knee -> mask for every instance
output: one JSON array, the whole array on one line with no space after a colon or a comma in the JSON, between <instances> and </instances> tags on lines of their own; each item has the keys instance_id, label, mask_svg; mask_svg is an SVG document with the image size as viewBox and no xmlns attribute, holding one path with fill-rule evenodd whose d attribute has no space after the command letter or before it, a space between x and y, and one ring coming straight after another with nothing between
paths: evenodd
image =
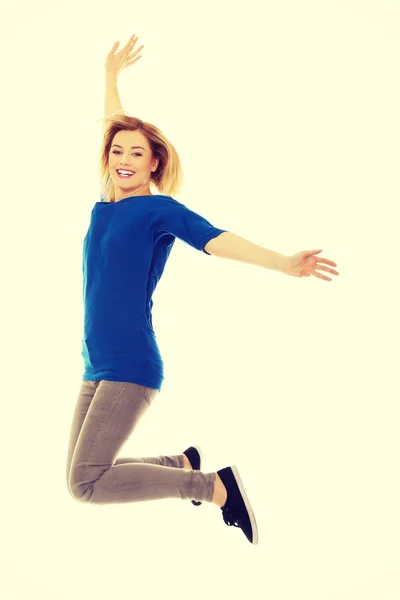
<instances>
[{"instance_id":1,"label":"knee","mask_svg":"<svg viewBox=\"0 0 400 600\"><path fill-rule=\"evenodd\" d=\"M78 502L90 502L93 494L93 484L88 484L74 483L71 481L71 477L67 477L67 487L69 492L72 499Z\"/></svg>"}]
</instances>

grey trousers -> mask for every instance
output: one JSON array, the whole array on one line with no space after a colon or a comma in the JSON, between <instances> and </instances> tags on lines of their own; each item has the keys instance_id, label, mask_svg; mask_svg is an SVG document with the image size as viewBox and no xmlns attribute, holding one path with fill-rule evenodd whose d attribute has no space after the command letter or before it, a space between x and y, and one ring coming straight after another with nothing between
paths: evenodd
<instances>
[{"instance_id":1,"label":"grey trousers","mask_svg":"<svg viewBox=\"0 0 400 600\"><path fill-rule=\"evenodd\" d=\"M168 498L190 499L211 502L214 490L216 474L184 469L183 454L172 456L160 456L148 458L116 458L121 447L131 435L136 425L158 395L158 390L130 382L98 381L82 381L73 417L69 443L66 472L67 486L72 497L76 500L101 504L135 502Z\"/></svg>"}]
</instances>

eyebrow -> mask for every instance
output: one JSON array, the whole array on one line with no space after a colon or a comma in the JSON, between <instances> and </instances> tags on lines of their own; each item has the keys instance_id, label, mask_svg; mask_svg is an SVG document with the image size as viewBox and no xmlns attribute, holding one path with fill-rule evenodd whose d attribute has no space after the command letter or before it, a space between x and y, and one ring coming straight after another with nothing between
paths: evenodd
<instances>
[{"instance_id":1,"label":"eyebrow","mask_svg":"<svg viewBox=\"0 0 400 600\"><path fill-rule=\"evenodd\" d=\"M146 151L143 147L139 146L132 146L131 149L135 149L140 148L144 150L145 151ZM113 144L112 147L116 146L115 147L123 148L122 146L115 144Z\"/></svg>"}]
</instances>

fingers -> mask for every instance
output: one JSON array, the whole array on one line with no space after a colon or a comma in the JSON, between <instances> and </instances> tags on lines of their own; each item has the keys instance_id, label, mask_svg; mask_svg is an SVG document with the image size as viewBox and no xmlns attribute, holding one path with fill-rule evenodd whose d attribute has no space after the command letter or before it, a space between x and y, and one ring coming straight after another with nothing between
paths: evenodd
<instances>
[{"instance_id":1,"label":"fingers","mask_svg":"<svg viewBox=\"0 0 400 600\"><path fill-rule=\"evenodd\" d=\"M327 281L332 281L332 279L324 276L316 272L313 272L312 275L318 278L320 278Z\"/></svg>"},{"instance_id":2,"label":"fingers","mask_svg":"<svg viewBox=\"0 0 400 600\"><path fill-rule=\"evenodd\" d=\"M129 39L125 46L121 49L118 55L122 57L123 56L127 57L127 60L131 60L144 46L143 45L134 52L132 56L126 56L131 53L131 52L138 39L138 38L134 33ZM108 56L114 55L117 49L120 42L118 41L114 43L114 44Z\"/></svg>"},{"instance_id":3,"label":"fingers","mask_svg":"<svg viewBox=\"0 0 400 600\"><path fill-rule=\"evenodd\" d=\"M115 42L110 51L108 55L109 56L114 55L114 53L118 46L119 42L118 40L117 42Z\"/></svg>"},{"instance_id":4,"label":"fingers","mask_svg":"<svg viewBox=\"0 0 400 600\"><path fill-rule=\"evenodd\" d=\"M141 46L133 52L127 57L127 60L132 60L144 47L145 46Z\"/></svg>"},{"instance_id":5,"label":"fingers","mask_svg":"<svg viewBox=\"0 0 400 600\"><path fill-rule=\"evenodd\" d=\"M337 267L336 266L338 265L332 261L325 259L321 257L316 257L317 262L322 262L329 265Z\"/></svg>"},{"instance_id":6,"label":"fingers","mask_svg":"<svg viewBox=\"0 0 400 600\"><path fill-rule=\"evenodd\" d=\"M129 47L129 51L132 48L138 39L135 35L134 33L128 41L124 49L124 50L128 50Z\"/></svg>"},{"instance_id":7,"label":"fingers","mask_svg":"<svg viewBox=\"0 0 400 600\"><path fill-rule=\"evenodd\" d=\"M315 266L315 271L314 271L316 274L316 270L323 271L330 273L334 275L338 275L339 273L336 271L332 269L318 265Z\"/></svg>"},{"instance_id":8,"label":"fingers","mask_svg":"<svg viewBox=\"0 0 400 600\"><path fill-rule=\"evenodd\" d=\"M138 61L141 57L142 56L138 56L136 59L132 60L129 62L127 62L125 66L127 67L133 64Z\"/></svg>"}]
</instances>

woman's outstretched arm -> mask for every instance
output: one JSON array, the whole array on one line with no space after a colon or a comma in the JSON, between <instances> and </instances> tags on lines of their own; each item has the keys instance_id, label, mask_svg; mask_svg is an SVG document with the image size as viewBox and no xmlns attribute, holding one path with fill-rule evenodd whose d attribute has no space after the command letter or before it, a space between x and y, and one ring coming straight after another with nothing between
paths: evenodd
<instances>
[{"instance_id":1,"label":"woman's outstretched arm","mask_svg":"<svg viewBox=\"0 0 400 600\"><path fill-rule=\"evenodd\" d=\"M321 270L336 275L340 275L337 271L321 265L320 262L335 267L338 265L330 260L315 255L320 253L323 249L303 251L291 256L284 255L255 244L231 232L223 232L209 241L204 248L209 254L221 257L235 260L266 268L275 270L294 277L307 277L311 275L331 282L331 278L324 276L316 271Z\"/></svg>"},{"instance_id":2,"label":"woman's outstretched arm","mask_svg":"<svg viewBox=\"0 0 400 600\"><path fill-rule=\"evenodd\" d=\"M134 47L138 39L134 34L128 41L125 47L119 53L114 54L118 46L119 41L114 44L110 52L107 56L104 64L105 70L105 100L104 111L105 117L109 117L118 110L123 110L119 94L117 82L118 76L122 70L138 61L141 57L139 53L143 47L142 46L132 53ZM104 123L104 130L107 128Z\"/></svg>"},{"instance_id":3,"label":"woman's outstretched arm","mask_svg":"<svg viewBox=\"0 0 400 600\"><path fill-rule=\"evenodd\" d=\"M105 77L105 97L104 116L108 117L118 110L122 109L122 106L119 94L117 82L117 76L110 72L106 72ZM104 125L104 132L107 127L105 122Z\"/></svg>"}]
</instances>

